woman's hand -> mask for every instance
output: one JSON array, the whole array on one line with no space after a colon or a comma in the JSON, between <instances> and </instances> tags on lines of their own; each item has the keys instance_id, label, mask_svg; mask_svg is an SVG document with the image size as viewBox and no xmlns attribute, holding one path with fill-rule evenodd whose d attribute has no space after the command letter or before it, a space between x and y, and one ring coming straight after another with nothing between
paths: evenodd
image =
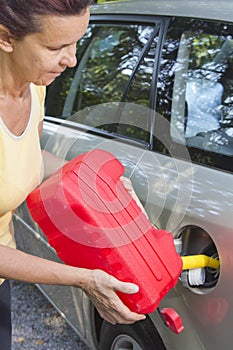
<instances>
[{"instance_id":1,"label":"woman's hand","mask_svg":"<svg viewBox=\"0 0 233 350\"><path fill-rule=\"evenodd\" d=\"M120 179L122 182L125 188L130 194L135 201L136 203L148 219L148 215L145 210L136 193L133 188L131 180L129 178L122 176L121 175Z\"/></svg>"},{"instance_id":2,"label":"woman's hand","mask_svg":"<svg viewBox=\"0 0 233 350\"><path fill-rule=\"evenodd\" d=\"M145 315L135 313L130 311L130 310L127 306L126 307L115 292L118 291L128 294L132 294L138 292L138 286L132 283L122 282L110 275L101 270L92 270L92 277L87 284L83 289L90 299L98 311L101 317L112 324L121 323L129 324L141 320L145 319Z\"/></svg>"}]
</instances>

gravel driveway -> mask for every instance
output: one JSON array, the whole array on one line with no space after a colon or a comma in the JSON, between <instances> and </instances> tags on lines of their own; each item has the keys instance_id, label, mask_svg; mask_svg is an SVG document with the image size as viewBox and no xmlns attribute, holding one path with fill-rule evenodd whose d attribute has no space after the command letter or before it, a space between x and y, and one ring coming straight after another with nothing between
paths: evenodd
<instances>
[{"instance_id":1,"label":"gravel driveway","mask_svg":"<svg viewBox=\"0 0 233 350\"><path fill-rule=\"evenodd\" d=\"M64 320L53 306L49 303L41 292L34 285L11 281L12 293L12 318L13 329L12 350L91 350L86 347L73 330Z\"/></svg>"}]
</instances>

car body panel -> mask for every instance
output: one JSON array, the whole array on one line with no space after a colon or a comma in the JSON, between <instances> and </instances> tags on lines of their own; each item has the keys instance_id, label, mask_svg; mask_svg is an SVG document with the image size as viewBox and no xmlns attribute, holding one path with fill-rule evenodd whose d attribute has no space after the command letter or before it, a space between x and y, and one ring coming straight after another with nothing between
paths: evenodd
<instances>
[{"instance_id":1,"label":"car body panel","mask_svg":"<svg viewBox=\"0 0 233 350\"><path fill-rule=\"evenodd\" d=\"M232 21L232 13L233 13L231 0L227 0L219 2L214 0L213 1L191 0L179 0L175 1L157 0L159 1L147 0L142 1L140 0L132 0L126 1L113 1L105 4L104 12L107 14L123 14L138 15L142 14L147 15L155 14L159 16L171 16L199 18L208 18L214 20ZM98 14L103 12L102 6L97 5L93 7L93 13Z\"/></svg>"}]
</instances>

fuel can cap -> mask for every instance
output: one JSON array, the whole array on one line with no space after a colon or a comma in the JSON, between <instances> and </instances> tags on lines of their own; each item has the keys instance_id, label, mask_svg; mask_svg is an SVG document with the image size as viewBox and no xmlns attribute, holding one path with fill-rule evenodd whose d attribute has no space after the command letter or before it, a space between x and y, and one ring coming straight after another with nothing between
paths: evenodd
<instances>
[{"instance_id":1,"label":"fuel can cap","mask_svg":"<svg viewBox=\"0 0 233 350\"><path fill-rule=\"evenodd\" d=\"M165 323L174 333L179 334L184 330L184 328L181 317L179 315L174 309L170 308L163 308L160 312L163 319Z\"/></svg>"}]
</instances>

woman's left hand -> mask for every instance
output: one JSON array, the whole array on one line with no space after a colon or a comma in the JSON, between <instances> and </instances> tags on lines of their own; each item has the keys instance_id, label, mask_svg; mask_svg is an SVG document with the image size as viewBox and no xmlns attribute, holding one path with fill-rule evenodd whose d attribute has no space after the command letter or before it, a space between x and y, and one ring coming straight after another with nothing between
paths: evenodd
<instances>
[{"instance_id":1,"label":"woman's left hand","mask_svg":"<svg viewBox=\"0 0 233 350\"><path fill-rule=\"evenodd\" d=\"M130 194L135 201L136 203L145 215L146 215L147 219L149 219L148 216L148 215L145 210L134 189L132 183L130 179L124 176L121 176L120 179L121 180L123 184L126 189Z\"/></svg>"}]
</instances>

